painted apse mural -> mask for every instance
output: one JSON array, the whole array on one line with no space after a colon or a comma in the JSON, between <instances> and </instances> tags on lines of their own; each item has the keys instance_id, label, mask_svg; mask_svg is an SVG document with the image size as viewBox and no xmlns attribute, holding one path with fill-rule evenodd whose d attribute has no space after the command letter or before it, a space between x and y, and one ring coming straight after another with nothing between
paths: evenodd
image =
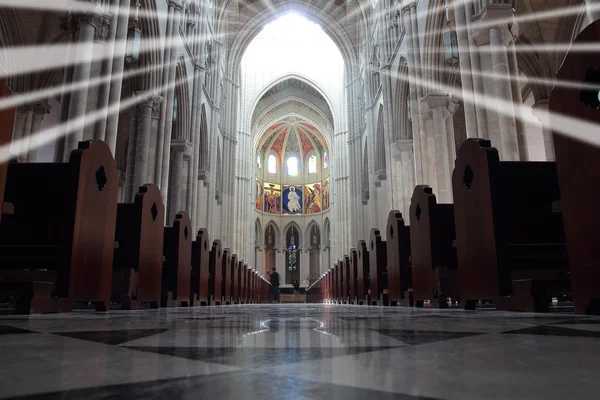
<instances>
[{"instance_id":1,"label":"painted apse mural","mask_svg":"<svg viewBox=\"0 0 600 400\"><path fill-rule=\"evenodd\" d=\"M291 215L302 214L303 206L303 195L302 186L284 186L282 198L283 214L287 214Z\"/></svg>"}]
</instances>

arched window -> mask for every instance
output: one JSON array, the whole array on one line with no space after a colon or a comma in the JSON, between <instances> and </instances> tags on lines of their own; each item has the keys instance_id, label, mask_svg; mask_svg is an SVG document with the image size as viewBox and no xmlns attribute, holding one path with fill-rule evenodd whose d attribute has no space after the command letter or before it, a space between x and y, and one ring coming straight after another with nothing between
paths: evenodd
<instances>
[{"instance_id":1,"label":"arched window","mask_svg":"<svg viewBox=\"0 0 600 400\"><path fill-rule=\"evenodd\" d=\"M292 156L287 159L287 174L290 176L297 176L299 167L298 166L298 160L297 158Z\"/></svg>"},{"instance_id":2,"label":"arched window","mask_svg":"<svg viewBox=\"0 0 600 400\"><path fill-rule=\"evenodd\" d=\"M309 169L309 174L312 174L317 172L317 158L315 155L311 155L309 158L309 163L308 161Z\"/></svg>"},{"instance_id":3,"label":"arched window","mask_svg":"<svg viewBox=\"0 0 600 400\"><path fill-rule=\"evenodd\" d=\"M259 154L257 155L256 164L258 169L261 169L262 165L261 164L261 154Z\"/></svg>"},{"instance_id":4,"label":"arched window","mask_svg":"<svg viewBox=\"0 0 600 400\"><path fill-rule=\"evenodd\" d=\"M327 151L325 151L323 157L323 168L326 169L328 168L329 158Z\"/></svg>"},{"instance_id":5,"label":"arched window","mask_svg":"<svg viewBox=\"0 0 600 400\"><path fill-rule=\"evenodd\" d=\"M272 174L275 174L277 171L276 161L276 157L272 154L268 156L268 172Z\"/></svg>"}]
</instances>

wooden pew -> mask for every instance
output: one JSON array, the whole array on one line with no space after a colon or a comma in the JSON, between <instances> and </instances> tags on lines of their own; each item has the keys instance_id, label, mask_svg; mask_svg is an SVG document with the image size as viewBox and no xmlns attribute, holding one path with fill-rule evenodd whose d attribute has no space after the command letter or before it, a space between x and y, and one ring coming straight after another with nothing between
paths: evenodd
<instances>
[{"instance_id":1,"label":"wooden pew","mask_svg":"<svg viewBox=\"0 0 600 400\"><path fill-rule=\"evenodd\" d=\"M349 304L358 304L357 300L358 286L358 254L355 248L351 248L349 256L349 281Z\"/></svg>"},{"instance_id":2,"label":"wooden pew","mask_svg":"<svg viewBox=\"0 0 600 400\"><path fill-rule=\"evenodd\" d=\"M461 299L467 309L473 309L479 299L491 299L495 301L497 309L504 309L528 311L546 311L553 296L566 296L570 291L567 256L562 215L552 212L553 203L560 199L560 195L555 162L500 162L498 153L488 140L471 138L464 142L459 152L453 173L454 209L456 225L456 239L460 278Z\"/></svg>"},{"instance_id":3,"label":"wooden pew","mask_svg":"<svg viewBox=\"0 0 600 400\"><path fill-rule=\"evenodd\" d=\"M9 145L12 141L12 136L15 117L15 108L5 108L0 110L0 146ZM8 162L0 162L0 222L2 219L3 208L5 208L4 203L4 196L8 166ZM0 79L0 98L11 97L11 92L7 85L7 79ZM7 204L7 209L13 207Z\"/></svg>"},{"instance_id":4,"label":"wooden pew","mask_svg":"<svg viewBox=\"0 0 600 400\"><path fill-rule=\"evenodd\" d=\"M370 294L369 299L369 305L389 305L389 296L387 292L388 288L387 284L388 279L387 266L387 247L386 242L381 239L381 232L377 229L371 229L370 240L369 263Z\"/></svg>"},{"instance_id":5,"label":"wooden pew","mask_svg":"<svg viewBox=\"0 0 600 400\"><path fill-rule=\"evenodd\" d=\"M14 205L14 215L4 214L0 226L0 290L16 294L16 305L18 313L69 311L77 301L93 302L98 310L109 310L110 299L118 184L116 165L108 146L102 142L80 142L77 149L71 152L69 163L12 163L8 165L4 201Z\"/></svg>"},{"instance_id":6,"label":"wooden pew","mask_svg":"<svg viewBox=\"0 0 600 400\"><path fill-rule=\"evenodd\" d=\"M117 209L117 215L113 269L112 301L120 303L123 309L138 309L142 303L148 303L151 308L158 308L161 300L164 229L164 205L158 186L154 184L147 184L140 187L133 203L119 203Z\"/></svg>"},{"instance_id":7,"label":"wooden pew","mask_svg":"<svg viewBox=\"0 0 600 400\"><path fill-rule=\"evenodd\" d=\"M597 164L600 157L600 149L596 146L573 139L555 132L553 136L561 198L561 205L564 221L569 258L570 273L575 313L600 314L600 253L598 249L598 238L600 238L600 208L597 201L600 196L600 169ZM551 93L549 105L552 126L558 126L560 122L554 120L557 114L596 125L596 131L600 123L598 89L583 90L578 87L555 86ZM600 59L597 48L588 52L574 51L568 53L557 75L558 81L579 82L597 85L600 68ZM573 45L596 45L600 40L600 21L596 20L585 28L576 38Z\"/></svg>"},{"instance_id":8,"label":"wooden pew","mask_svg":"<svg viewBox=\"0 0 600 400\"><path fill-rule=\"evenodd\" d=\"M389 301L391 305L412 306L412 284L411 245L411 236L410 227L405 225L402 214L398 210L393 210L389 213L386 227L387 235L387 263L388 277Z\"/></svg>"},{"instance_id":9,"label":"wooden pew","mask_svg":"<svg viewBox=\"0 0 600 400\"><path fill-rule=\"evenodd\" d=\"M357 271L357 296L359 305L369 305L369 289L370 285L369 276L369 263L370 257L367 245L365 241L360 240L357 245L358 256Z\"/></svg>"},{"instance_id":10,"label":"wooden pew","mask_svg":"<svg viewBox=\"0 0 600 400\"><path fill-rule=\"evenodd\" d=\"M456 239L453 204L438 204L431 188L425 185L419 185L414 188L410 210L412 222L410 228L412 255L413 295L417 307L422 307L425 300L429 300L433 306L444 308L448 307L448 298L455 302L458 301L460 296L457 256L454 243Z\"/></svg>"},{"instance_id":11,"label":"wooden pew","mask_svg":"<svg viewBox=\"0 0 600 400\"><path fill-rule=\"evenodd\" d=\"M209 246L209 234L207 229L199 229L196 239L192 244L192 260L191 283L191 299L190 301L193 306L207 306L210 304L209 275L210 275L209 260L210 251Z\"/></svg>"},{"instance_id":12,"label":"wooden pew","mask_svg":"<svg viewBox=\"0 0 600 400\"><path fill-rule=\"evenodd\" d=\"M350 265L350 259L348 255L344 255L343 264L343 288L344 286L343 293L343 300L344 304L350 304L350 297L351 293L350 288L350 274L351 270Z\"/></svg>"},{"instance_id":13,"label":"wooden pew","mask_svg":"<svg viewBox=\"0 0 600 400\"><path fill-rule=\"evenodd\" d=\"M188 306L190 299L192 260L192 239L191 222L187 212L177 213L172 227L164 227L163 254L162 287L161 307L171 307L179 305Z\"/></svg>"},{"instance_id":14,"label":"wooden pew","mask_svg":"<svg viewBox=\"0 0 600 400\"><path fill-rule=\"evenodd\" d=\"M231 286L231 304L239 304L239 297L237 293L239 289L239 266L240 262L238 258L237 254L233 254L231 262L231 275L232 279Z\"/></svg>"},{"instance_id":15,"label":"wooden pew","mask_svg":"<svg viewBox=\"0 0 600 400\"><path fill-rule=\"evenodd\" d=\"M225 248L223 251L222 278L222 296L221 305L227 305L231 304L231 282L232 284L231 267L232 253L229 248Z\"/></svg>"},{"instance_id":16,"label":"wooden pew","mask_svg":"<svg viewBox=\"0 0 600 400\"><path fill-rule=\"evenodd\" d=\"M211 298L212 296L211 304L217 305L221 305L222 300L223 262L221 241L217 239L213 241L213 242L209 257L209 291Z\"/></svg>"}]
</instances>

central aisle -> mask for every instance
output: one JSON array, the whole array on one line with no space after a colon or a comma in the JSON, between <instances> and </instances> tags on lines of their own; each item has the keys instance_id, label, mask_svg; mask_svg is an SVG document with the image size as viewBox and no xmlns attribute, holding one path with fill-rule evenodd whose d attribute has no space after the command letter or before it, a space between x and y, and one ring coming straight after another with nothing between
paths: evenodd
<instances>
[{"instance_id":1,"label":"central aisle","mask_svg":"<svg viewBox=\"0 0 600 400\"><path fill-rule=\"evenodd\" d=\"M84 312L26 317L10 316L0 317L0 397L37 394L56 398L91 399L120 397L152 399L173 398L295 399L299 398L344 399L388 398L393 399L468 399L483 398L506 399L600 399L600 382L597 378L597 367L600 363L600 318L570 315L485 312L318 305L249 305L240 306L138 311Z\"/></svg>"}]
</instances>

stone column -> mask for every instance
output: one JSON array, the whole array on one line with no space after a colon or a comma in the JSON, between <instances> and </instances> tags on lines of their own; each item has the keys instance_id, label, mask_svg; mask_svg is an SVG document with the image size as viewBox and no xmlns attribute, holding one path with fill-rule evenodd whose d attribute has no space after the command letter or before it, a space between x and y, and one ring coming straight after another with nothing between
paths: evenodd
<instances>
[{"instance_id":1,"label":"stone column","mask_svg":"<svg viewBox=\"0 0 600 400\"><path fill-rule=\"evenodd\" d=\"M23 128L22 138L20 152L18 158L21 163L27 163L27 156L29 151L30 145L30 138L33 121L34 107L30 105L31 106L27 106L27 113L25 117Z\"/></svg>"},{"instance_id":2,"label":"stone column","mask_svg":"<svg viewBox=\"0 0 600 400\"><path fill-rule=\"evenodd\" d=\"M474 95L473 88L473 71L470 58L470 53L467 24L465 14L465 7L464 0L453 0L454 9L454 13L456 21L456 31L458 43L460 68L462 88L462 95L465 119L466 134L467 138L478 137Z\"/></svg>"},{"instance_id":3,"label":"stone column","mask_svg":"<svg viewBox=\"0 0 600 400\"><path fill-rule=\"evenodd\" d=\"M45 115L50 113L50 107L47 102L45 102L38 104L34 105L33 110L33 117L29 141L29 146L27 156L27 162L31 163L36 161L37 155L38 141L36 137L36 134L41 131L41 123Z\"/></svg>"},{"instance_id":4,"label":"stone column","mask_svg":"<svg viewBox=\"0 0 600 400\"><path fill-rule=\"evenodd\" d=\"M155 170L155 182L160 188L161 186L163 159L163 154L165 146L165 131L167 123L166 115L168 106L173 104L168 102L168 95L169 75L170 69L172 40L174 36L173 32L174 18L174 11L177 3L170 0L168 10L167 25L165 37L165 46L163 58L162 83L160 90L161 95L166 101L161 108L158 135ZM170 137L167 140L170 146Z\"/></svg>"},{"instance_id":5,"label":"stone column","mask_svg":"<svg viewBox=\"0 0 600 400\"><path fill-rule=\"evenodd\" d=\"M21 139L23 139L23 134L25 123L26 118L29 112L30 106L28 105L22 105L17 108L15 118L11 146L11 153L19 158L22 146Z\"/></svg>"},{"instance_id":6,"label":"stone column","mask_svg":"<svg viewBox=\"0 0 600 400\"><path fill-rule=\"evenodd\" d=\"M177 212L182 210L182 192L183 182L182 182L184 163L184 155L187 149L192 145L184 139L172 139L171 149L173 158L171 170L171 187L169 191L170 196L169 201L170 203L168 209L169 210L167 222L170 223L175 217Z\"/></svg>"},{"instance_id":7,"label":"stone column","mask_svg":"<svg viewBox=\"0 0 600 400\"><path fill-rule=\"evenodd\" d=\"M443 92L433 91L423 98L423 102L431 113L433 129L433 144L434 150L431 175L435 177L437 184L434 189L439 203L452 203L452 188L451 177L453 157L455 153L454 135L453 128L448 130L447 120L452 118L453 113L458 109L458 101L448 94Z\"/></svg>"},{"instance_id":8,"label":"stone column","mask_svg":"<svg viewBox=\"0 0 600 400\"><path fill-rule=\"evenodd\" d=\"M89 81L91 69L96 27L103 23L103 16L97 13L91 14L83 14L78 16L70 15L69 18L77 18L79 26L79 40L76 46L75 57L74 61L76 62L73 71L73 83L78 84ZM63 156L63 161L67 162L70 156L70 152L78 147L78 142L83 140L83 133L85 125L85 118L88 96L88 87L83 85L79 88L72 91L69 100L69 107L67 128L67 134L65 142L65 150Z\"/></svg>"},{"instance_id":9,"label":"stone column","mask_svg":"<svg viewBox=\"0 0 600 400\"><path fill-rule=\"evenodd\" d=\"M179 35L179 30L183 8L180 2L176 1L171 1L175 4L174 11L174 15L172 35L170 62L168 66L169 70L167 95L165 107L166 109L165 120L166 124L164 132L164 144L162 156L162 164L161 183L160 187L163 199L167 199L169 181L170 149L170 141L173 125L172 121L173 113L174 94L176 83L176 59L180 36Z\"/></svg>"},{"instance_id":10,"label":"stone column","mask_svg":"<svg viewBox=\"0 0 600 400\"><path fill-rule=\"evenodd\" d=\"M556 161L552 130L549 125L549 99L544 99L542 100L538 100L532 107L532 111L533 115L537 117L542 124L542 129L546 159L546 161Z\"/></svg>"},{"instance_id":11,"label":"stone column","mask_svg":"<svg viewBox=\"0 0 600 400\"><path fill-rule=\"evenodd\" d=\"M112 63L112 77L121 76L124 70L124 60L125 56L130 6L130 0L119 0L118 16L113 15L113 24L116 18L116 27L114 51L114 59ZM111 150L115 155L118 130L119 110L123 79L117 79L110 82L110 92L108 105L115 108L115 112L107 114L105 141Z\"/></svg>"},{"instance_id":12,"label":"stone column","mask_svg":"<svg viewBox=\"0 0 600 400\"><path fill-rule=\"evenodd\" d=\"M153 110L160 105L162 98L153 92L147 92L140 95L145 98L137 107L138 116L137 133L131 132L132 135L136 133L134 166L133 177L133 188L138 188L144 184L149 183L147 179L149 167L148 159L150 152L150 142L152 123L152 118Z\"/></svg>"},{"instance_id":13,"label":"stone column","mask_svg":"<svg viewBox=\"0 0 600 400\"><path fill-rule=\"evenodd\" d=\"M520 73L518 66L516 46L515 45L515 35L518 35L518 23L514 21L511 27L511 32L513 36L508 45L509 70L511 81L511 87L513 102L513 106L515 117L516 130L520 161L528 161L529 159L528 148L523 110L523 102L519 77Z\"/></svg>"},{"instance_id":14,"label":"stone column","mask_svg":"<svg viewBox=\"0 0 600 400\"><path fill-rule=\"evenodd\" d=\"M409 79L409 97L411 104L411 114L413 137L414 154L415 164L415 179L417 184L422 184L424 181L420 127L420 121L418 101L420 97L417 83L416 60L415 58L414 43L412 39L413 31L409 5L402 8L404 22L406 27L406 31L409 36L407 43L409 62L408 61Z\"/></svg>"}]
</instances>

